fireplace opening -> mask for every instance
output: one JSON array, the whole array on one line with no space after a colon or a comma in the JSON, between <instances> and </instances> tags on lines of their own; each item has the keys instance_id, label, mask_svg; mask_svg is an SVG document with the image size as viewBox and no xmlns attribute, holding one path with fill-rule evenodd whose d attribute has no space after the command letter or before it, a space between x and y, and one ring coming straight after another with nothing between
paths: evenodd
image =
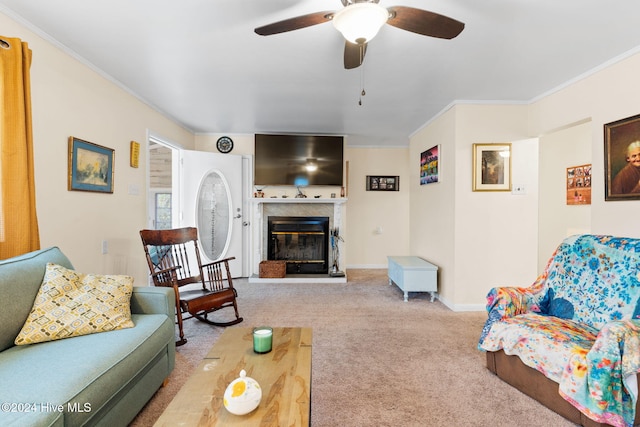
<instances>
[{"instance_id":1,"label":"fireplace opening","mask_svg":"<svg viewBox=\"0 0 640 427\"><path fill-rule=\"evenodd\" d=\"M328 274L328 265L329 217L294 217L268 216L268 260L286 260L286 274Z\"/></svg>"}]
</instances>

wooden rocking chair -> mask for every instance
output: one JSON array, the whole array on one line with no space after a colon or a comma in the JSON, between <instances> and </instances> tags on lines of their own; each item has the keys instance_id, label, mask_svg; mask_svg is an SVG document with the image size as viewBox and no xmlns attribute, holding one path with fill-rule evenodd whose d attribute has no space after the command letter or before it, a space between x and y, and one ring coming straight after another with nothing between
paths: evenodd
<instances>
[{"instance_id":1,"label":"wooden rocking chair","mask_svg":"<svg viewBox=\"0 0 640 427\"><path fill-rule=\"evenodd\" d=\"M173 287L175 293L176 303L176 313L180 339L176 343L177 347L187 342L183 330L183 320L194 318L216 326L229 326L242 322L243 318L239 317L236 299L237 293L233 286L228 263L233 257L202 265L198 244L197 229L192 227L164 230L141 230L140 233L152 279L155 286ZM209 320L208 314L227 307L234 307L235 319L223 322Z\"/></svg>"}]
</instances>

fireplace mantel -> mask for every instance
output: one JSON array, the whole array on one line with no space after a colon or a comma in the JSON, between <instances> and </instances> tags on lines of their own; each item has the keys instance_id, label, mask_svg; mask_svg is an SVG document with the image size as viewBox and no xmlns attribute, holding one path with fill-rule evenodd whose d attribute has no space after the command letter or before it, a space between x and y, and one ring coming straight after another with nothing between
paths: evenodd
<instances>
[{"instance_id":1,"label":"fireplace mantel","mask_svg":"<svg viewBox=\"0 0 640 427\"><path fill-rule=\"evenodd\" d=\"M347 202L347 198L299 198L291 197L283 198L274 197L270 198L251 198L250 201L257 204L276 203L323 203L342 204Z\"/></svg>"}]
</instances>

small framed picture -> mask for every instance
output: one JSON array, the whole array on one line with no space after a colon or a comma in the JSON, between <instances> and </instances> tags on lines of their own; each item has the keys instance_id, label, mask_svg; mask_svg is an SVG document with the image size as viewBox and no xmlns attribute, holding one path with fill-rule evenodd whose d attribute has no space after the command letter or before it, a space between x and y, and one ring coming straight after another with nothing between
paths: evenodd
<instances>
[{"instance_id":1,"label":"small framed picture","mask_svg":"<svg viewBox=\"0 0 640 427\"><path fill-rule=\"evenodd\" d=\"M420 185L422 185L440 182L440 171L439 167L440 163L440 145L436 145L428 150L422 152L420 156Z\"/></svg>"},{"instance_id":2,"label":"small framed picture","mask_svg":"<svg viewBox=\"0 0 640 427\"><path fill-rule=\"evenodd\" d=\"M473 191L511 191L511 143L505 143L503 144L473 144Z\"/></svg>"},{"instance_id":3,"label":"small framed picture","mask_svg":"<svg viewBox=\"0 0 640 427\"><path fill-rule=\"evenodd\" d=\"M573 166L566 169L566 191L567 189L566 202L567 205L591 205L591 168L592 170L591 164L584 164L586 165Z\"/></svg>"},{"instance_id":4,"label":"small framed picture","mask_svg":"<svg viewBox=\"0 0 640 427\"><path fill-rule=\"evenodd\" d=\"M68 190L77 191L87 191L94 192L113 193L114 157L114 151L115 150L70 136L69 138L68 169Z\"/></svg>"},{"instance_id":5,"label":"small framed picture","mask_svg":"<svg viewBox=\"0 0 640 427\"><path fill-rule=\"evenodd\" d=\"M139 163L140 145L139 143L135 141L131 141L130 144L130 166L133 168L137 168L139 167Z\"/></svg>"},{"instance_id":6,"label":"small framed picture","mask_svg":"<svg viewBox=\"0 0 640 427\"><path fill-rule=\"evenodd\" d=\"M368 191L399 191L399 176L367 176L366 189Z\"/></svg>"},{"instance_id":7,"label":"small framed picture","mask_svg":"<svg viewBox=\"0 0 640 427\"><path fill-rule=\"evenodd\" d=\"M640 200L640 115L630 117L604 125L605 181L605 201L622 200Z\"/></svg>"}]
</instances>

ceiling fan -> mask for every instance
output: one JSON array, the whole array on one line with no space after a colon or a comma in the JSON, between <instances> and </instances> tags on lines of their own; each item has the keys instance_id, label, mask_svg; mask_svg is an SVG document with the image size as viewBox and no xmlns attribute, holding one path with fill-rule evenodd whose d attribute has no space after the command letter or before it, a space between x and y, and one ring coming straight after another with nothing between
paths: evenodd
<instances>
[{"instance_id":1,"label":"ceiling fan","mask_svg":"<svg viewBox=\"0 0 640 427\"><path fill-rule=\"evenodd\" d=\"M464 28L465 24L449 17L425 10L404 6L394 6L387 8L378 5L379 0L341 0L344 8L338 11L323 11L300 16L269 24L255 29L256 34L266 36L296 30L331 21L334 25L345 37L344 65L347 70L359 67L363 62L367 45L385 23L404 30L427 36L446 39L451 39L457 36Z\"/></svg>"}]
</instances>

